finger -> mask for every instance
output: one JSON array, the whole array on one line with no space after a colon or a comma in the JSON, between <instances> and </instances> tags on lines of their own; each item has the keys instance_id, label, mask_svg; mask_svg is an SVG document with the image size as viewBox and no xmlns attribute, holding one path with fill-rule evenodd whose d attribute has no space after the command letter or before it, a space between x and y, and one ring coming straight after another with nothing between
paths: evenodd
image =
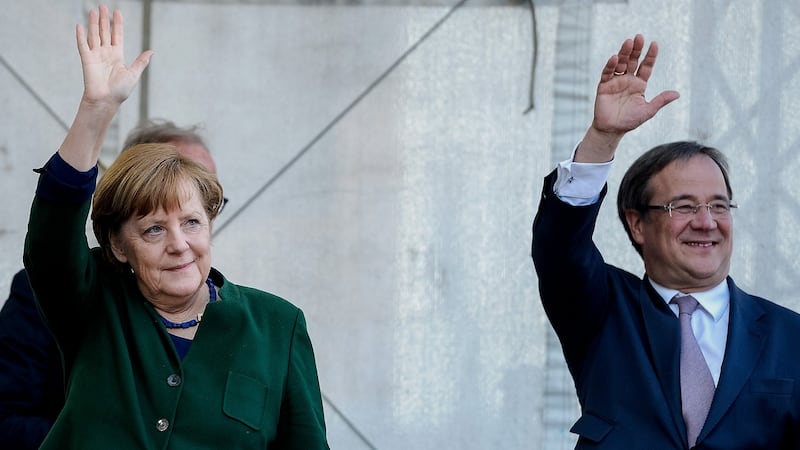
<instances>
[{"instance_id":1,"label":"finger","mask_svg":"<svg viewBox=\"0 0 800 450\"><path fill-rule=\"evenodd\" d=\"M100 45L110 45L111 39L110 23L109 16L109 12L107 6L102 3L99 7L99 29Z\"/></svg>"},{"instance_id":2,"label":"finger","mask_svg":"<svg viewBox=\"0 0 800 450\"><path fill-rule=\"evenodd\" d=\"M628 70L628 61L634 45L634 41L632 39L628 39L623 42L617 56L618 56L618 60L614 71L619 74L625 74Z\"/></svg>"},{"instance_id":3,"label":"finger","mask_svg":"<svg viewBox=\"0 0 800 450\"><path fill-rule=\"evenodd\" d=\"M86 38L86 33L84 27L80 24L76 24L76 35L77 47L80 55L82 59L89 50L88 44Z\"/></svg>"},{"instance_id":4,"label":"finger","mask_svg":"<svg viewBox=\"0 0 800 450\"><path fill-rule=\"evenodd\" d=\"M630 54L627 67L627 71L630 73L635 74L637 73L638 63L639 58L642 52L644 45L644 38L641 34L637 34L634 38L633 43L633 47Z\"/></svg>"},{"instance_id":5,"label":"finger","mask_svg":"<svg viewBox=\"0 0 800 450\"><path fill-rule=\"evenodd\" d=\"M111 46L119 46L124 48L124 30L123 17L121 11L115 10L113 14L113 22L111 40Z\"/></svg>"},{"instance_id":6,"label":"finger","mask_svg":"<svg viewBox=\"0 0 800 450\"><path fill-rule=\"evenodd\" d=\"M99 28L98 19L98 12L95 10L89 10L88 31L88 38L87 40L89 49L94 49L100 45L100 40L98 28Z\"/></svg>"},{"instance_id":7,"label":"finger","mask_svg":"<svg viewBox=\"0 0 800 450\"><path fill-rule=\"evenodd\" d=\"M618 64L618 55L612 55L607 62L602 71L600 79L601 83L608 81L615 76L615 72Z\"/></svg>"},{"instance_id":8,"label":"finger","mask_svg":"<svg viewBox=\"0 0 800 450\"><path fill-rule=\"evenodd\" d=\"M643 60L636 73L636 76L644 81L648 81L652 73L654 65L656 61L658 53L658 45L654 40L650 45L646 54Z\"/></svg>"}]
</instances>

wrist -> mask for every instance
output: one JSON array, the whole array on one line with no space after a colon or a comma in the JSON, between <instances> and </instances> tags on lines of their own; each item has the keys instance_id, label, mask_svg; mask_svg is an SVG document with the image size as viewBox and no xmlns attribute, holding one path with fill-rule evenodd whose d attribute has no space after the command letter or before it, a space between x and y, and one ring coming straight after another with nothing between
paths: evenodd
<instances>
[{"instance_id":1,"label":"wrist","mask_svg":"<svg viewBox=\"0 0 800 450\"><path fill-rule=\"evenodd\" d=\"M122 103L114 100L95 100L90 98L84 93L80 101L79 107L79 111L90 114L96 115L99 117L110 115L111 116L115 115Z\"/></svg>"},{"instance_id":2,"label":"wrist","mask_svg":"<svg viewBox=\"0 0 800 450\"><path fill-rule=\"evenodd\" d=\"M587 131L576 152L574 158L574 162L595 163L603 163L613 160L616 150L625 133L612 133L599 130L592 125Z\"/></svg>"}]
</instances>

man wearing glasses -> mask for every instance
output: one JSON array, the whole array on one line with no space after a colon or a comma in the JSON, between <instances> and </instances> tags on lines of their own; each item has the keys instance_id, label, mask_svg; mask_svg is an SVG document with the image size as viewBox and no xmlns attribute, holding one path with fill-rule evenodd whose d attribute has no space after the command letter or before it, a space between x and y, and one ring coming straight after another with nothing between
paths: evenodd
<instances>
[{"instance_id":1,"label":"man wearing glasses","mask_svg":"<svg viewBox=\"0 0 800 450\"><path fill-rule=\"evenodd\" d=\"M563 352L576 387L582 414L571 430L578 435L576 449L700 449L751 450L800 449L800 358L793 356L800 338L800 314L741 291L728 275L733 242L733 201L726 160L719 150L692 142L678 142L657 146L639 157L627 171L620 185L617 202L618 214L633 246L643 259L646 275L642 278L605 263L591 238L617 147L623 136L654 116L662 107L678 98L678 92L666 91L646 102L644 92L657 56L657 45L653 42L640 62L645 39L640 35L625 41L604 67L597 90L593 122L570 160L561 163L546 179L533 230L532 256L539 280L540 294L546 313L561 342Z\"/></svg>"},{"instance_id":2,"label":"man wearing glasses","mask_svg":"<svg viewBox=\"0 0 800 450\"><path fill-rule=\"evenodd\" d=\"M56 345L37 309L27 274L24 269L14 275L9 297L0 311L0 448L11 448L19 450L38 449L64 405L65 383L60 354ZM122 148L127 149L137 144L152 143L168 143L174 145L182 155L199 163L209 171L216 174L216 165L196 126L182 128L167 120L150 120L142 123L129 133ZM223 208L227 201L226 197L223 201Z\"/></svg>"}]
</instances>

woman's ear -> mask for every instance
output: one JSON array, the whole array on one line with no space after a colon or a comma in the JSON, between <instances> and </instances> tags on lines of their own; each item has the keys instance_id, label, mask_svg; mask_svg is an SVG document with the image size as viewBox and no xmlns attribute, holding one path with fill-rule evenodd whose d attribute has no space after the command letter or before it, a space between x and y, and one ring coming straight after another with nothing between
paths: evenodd
<instances>
[{"instance_id":1,"label":"woman's ear","mask_svg":"<svg viewBox=\"0 0 800 450\"><path fill-rule=\"evenodd\" d=\"M638 245L642 246L644 241L644 234L642 229L644 221L644 214L634 209L630 209L625 212L626 219L632 238Z\"/></svg>"},{"instance_id":2,"label":"woman's ear","mask_svg":"<svg viewBox=\"0 0 800 450\"><path fill-rule=\"evenodd\" d=\"M122 241L118 234L111 234L109 239L112 251L116 259L123 264L128 262L128 260L124 250L124 246L122 245Z\"/></svg>"}]
</instances>

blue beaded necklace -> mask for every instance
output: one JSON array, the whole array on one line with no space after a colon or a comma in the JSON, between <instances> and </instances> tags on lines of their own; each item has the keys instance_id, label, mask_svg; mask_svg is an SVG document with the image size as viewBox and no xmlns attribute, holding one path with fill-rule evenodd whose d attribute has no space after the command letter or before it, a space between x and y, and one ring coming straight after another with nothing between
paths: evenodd
<instances>
[{"instance_id":1,"label":"blue beaded necklace","mask_svg":"<svg viewBox=\"0 0 800 450\"><path fill-rule=\"evenodd\" d=\"M196 326L201 322L203 313L198 313L196 319L192 319L188 321L178 323L170 321L164 317L158 316L166 328L177 329L184 329ZM207 277L206 284L208 285L209 289L210 296L209 303L213 302L217 300L216 290L211 279Z\"/></svg>"}]
</instances>

